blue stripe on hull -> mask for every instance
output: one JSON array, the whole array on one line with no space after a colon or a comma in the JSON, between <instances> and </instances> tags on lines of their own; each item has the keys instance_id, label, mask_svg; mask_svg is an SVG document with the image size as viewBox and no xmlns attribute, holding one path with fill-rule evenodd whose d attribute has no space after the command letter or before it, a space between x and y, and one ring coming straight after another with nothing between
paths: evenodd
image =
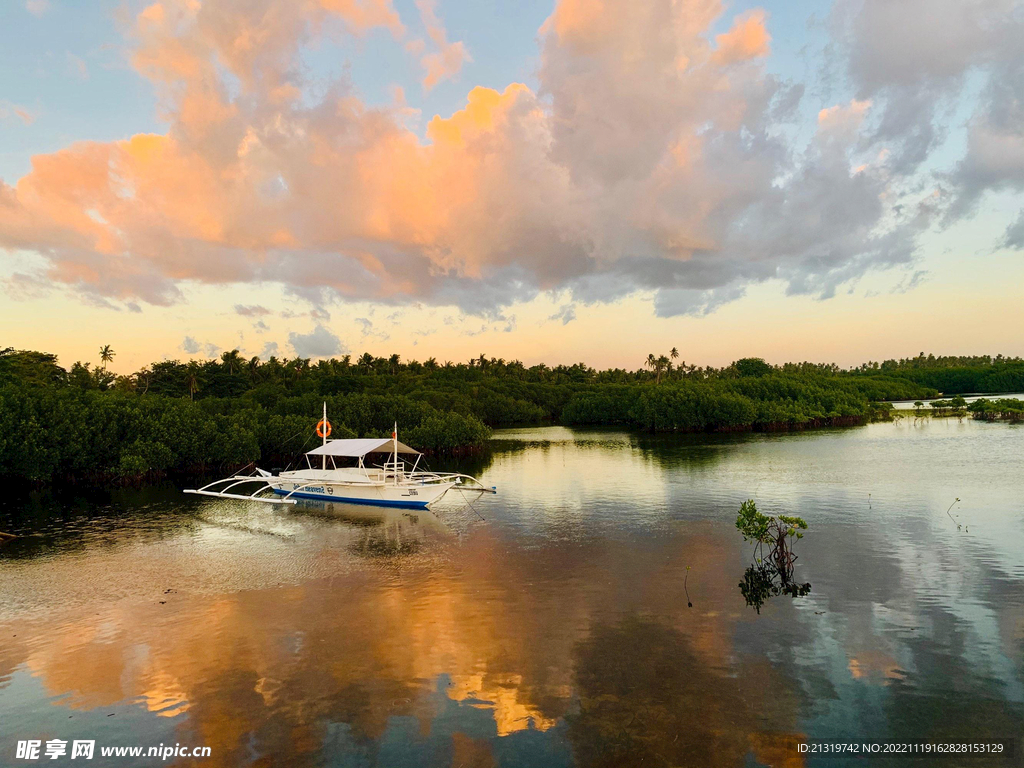
<instances>
[{"instance_id":1,"label":"blue stripe on hull","mask_svg":"<svg viewBox=\"0 0 1024 768\"><path fill-rule=\"evenodd\" d=\"M354 498L299 492L290 492L280 489L273 489L273 493L284 496L289 495L294 498L306 498L321 501L328 501L364 505L409 508L427 508L429 501L397 501Z\"/></svg>"}]
</instances>

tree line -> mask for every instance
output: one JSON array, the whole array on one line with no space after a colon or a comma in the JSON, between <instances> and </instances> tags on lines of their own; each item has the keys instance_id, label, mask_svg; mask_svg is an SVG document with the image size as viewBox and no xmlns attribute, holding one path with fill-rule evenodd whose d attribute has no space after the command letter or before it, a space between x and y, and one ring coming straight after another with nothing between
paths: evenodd
<instances>
[{"instance_id":1,"label":"tree line","mask_svg":"<svg viewBox=\"0 0 1024 768\"><path fill-rule=\"evenodd\" d=\"M859 423L889 414L888 400L934 397L938 388L903 374L916 368L842 370L833 365L794 363L774 366L758 358L746 358L720 368L687 364L674 349L666 355L648 355L636 369L597 370L585 364L532 366L482 354L466 362L404 360L397 354L382 358L367 354L314 361L306 358L245 358L235 349L209 361L160 361L124 376L107 369L116 352L107 344L100 351L98 365L78 361L65 370L54 355L36 351L0 350L0 474L35 479L135 476L178 470L211 470L258 461L267 466L288 461L315 442L312 426L326 399L335 437L388 436L397 420L403 441L438 454L481 447L493 427L516 424L619 425L650 431L770 430ZM967 360L967 369L987 365L990 380L1012 380L1021 360L997 358L985 364Z\"/></svg>"},{"instance_id":2,"label":"tree line","mask_svg":"<svg viewBox=\"0 0 1024 768\"><path fill-rule=\"evenodd\" d=\"M926 355L922 352L917 357L866 363L851 371L857 374L872 376L881 374L905 379L948 395L960 395L1019 392L1024 391L1024 359L1019 357L989 356L944 356Z\"/></svg>"}]
</instances>

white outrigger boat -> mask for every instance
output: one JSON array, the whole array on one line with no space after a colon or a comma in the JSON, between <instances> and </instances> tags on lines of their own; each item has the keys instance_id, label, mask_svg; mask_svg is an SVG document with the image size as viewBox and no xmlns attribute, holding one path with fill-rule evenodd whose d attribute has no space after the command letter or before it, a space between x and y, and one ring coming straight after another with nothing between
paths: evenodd
<instances>
[{"instance_id":1,"label":"white outrigger boat","mask_svg":"<svg viewBox=\"0 0 1024 768\"><path fill-rule=\"evenodd\" d=\"M325 403L323 420L317 424L317 434L323 438L322 445L306 453L307 468L273 474L257 467L256 474L232 476L183 492L208 496L294 505L300 499L395 507L426 508L453 488L463 491L481 493L496 493L496 489L484 487L476 478L466 474L417 471L421 453L397 440L397 423L391 438L328 439L332 428L327 420ZM366 466L366 458L378 454L385 459L382 464ZM337 466L339 460L355 460L355 466ZM417 457L409 469L402 457ZM255 490L247 490L254 484Z\"/></svg>"}]
</instances>

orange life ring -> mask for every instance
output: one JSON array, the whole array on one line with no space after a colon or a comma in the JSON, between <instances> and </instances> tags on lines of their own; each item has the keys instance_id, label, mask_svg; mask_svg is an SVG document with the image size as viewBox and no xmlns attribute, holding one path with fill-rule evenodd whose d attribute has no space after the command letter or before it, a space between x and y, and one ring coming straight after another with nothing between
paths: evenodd
<instances>
[{"instance_id":1,"label":"orange life ring","mask_svg":"<svg viewBox=\"0 0 1024 768\"><path fill-rule=\"evenodd\" d=\"M316 426L316 432L319 437L324 438L330 436L332 429L330 422L325 419L321 419Z\"/></svg>"}]
</instances>

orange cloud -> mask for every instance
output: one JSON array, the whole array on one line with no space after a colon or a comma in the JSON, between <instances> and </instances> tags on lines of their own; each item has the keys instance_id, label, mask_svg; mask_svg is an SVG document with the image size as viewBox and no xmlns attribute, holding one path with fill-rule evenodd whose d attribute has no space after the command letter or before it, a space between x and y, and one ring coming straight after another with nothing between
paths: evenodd
<instances>
[{"instance_id":1,"label":"orange cloud","mask_svg":"<svg viewBox=\"0 0 1024 768\"><path fill-rule=\"evenodd\" d=\"M401 36L405 30L398 13L394 8L391 0L319 0L320 6L325 10L342 18L353 33L361 34L375 27L386 27L397 37Z\"/></svg>"},{"instance_id":2,"label":"orange cloud","mask_svg":"<svg viewBox=\"0 0 1024 768\"><path fill-rule=\"evenodd\" d=\"M726 65L766 56L770 53L770 36L765 27L766 13L760 9L755 9L737 17L731 29L728 32L715 36L716 48L714 59L717 63Z\"/></svg>"},{"instance_id":3,"label":"orange cloud","mask_svg":"<svg viewBox=\"0 0 1024 768\"><path fill-rule=\"evenodd\" d=\"M461 41L448 43L446 31L436 13L436 0L417 0L416 4L429 37L436 47L438 51L421 56L421 64L426 71L422 84L427 92L443 79L454 76L460 72L463 64L472 60Z\"/></svg>"},{"instance_id":4,"label":"orange cloud","mask_svg":"<svg viewBox=\"0 0 1024 768\"><path fill-rule=\"evenodd\" d=\"M467 99L467 107L448 118L434 117L430 122L427 129L427 135L432 141L464 146L466 138L495 130L499 122L507 118L510 109L520 94L529 94L529 88L523 84L513 83L502 94L493 89L478 86L471 90Z\"/></svg>"},{"instance_id":5,"label":"orange cloud","mask_svg":"<svg viewBox=\"0 0 1024 768\"><path fill-rule=\"evenodd\" d=\"M584 47L595 45L612 30L611 19L603 0L561 0L556 6L554 11L541 28L542 33L552 32L562 41Z\"/></svg>"},{"instance_id":6,"label":"orange cloud","mask_svg":"<svg viewBox=\"0 0 1024 768\"><path fill-rule=\"evenodd\" d=\"M4 101L0 101L0 122L14 116L26 126L32 125L36 119L36 115L27 108L23 106L9 102Z\"/></svg>"},{"instance_id":7,"label":"orange cloud","mask_svg":"<svg viewBox=\"0 0 1024 768\"><path fill-rule=\"evenodd\" d=\"M871 106L871 100L859 100L853 99L848 106L836 105L820 110L817 117L819 127L823 129L835 128L850 124L859 124L862 120Z\"/></svg>"},{"instance_id":8,"label":"orange cloud","mask_svg":"<svg viewBox=\"0 0 1024 768\"><path fill-rule=\"evenodd\" d=\"M824 173L794 173L791 152L773 126L775 102L793 93L758 68L731 66L768 51L763 11L740 16L713 48L707 34L723 10L718 0L636 2L561 0L542 29L540 97L524 85L470 89L464 109L429 120L425 139L406 126L410 111L402 95L391 105L370 107L340 81L314 103L302 75L301 52L327 24L339 24L354 35L382 27L401 37L401 21L387 0L161 0L142 9L131 32L134 67L155 86L168 132L107 143L86 142L33 158L32 171L12 185L0 183L0 247L34 250L50 264L49 278L101 296L165 303L176 299L178 282L279 281L295 291L328 292L344 297L443 301L482 311L545 290L574 290L587 300L608 300L636 290L699 286L702 291L736 282L832 267L813 255L825 250L839 259L869 245L880 192L866 173L852 189ZM450 43L430 0L418 3L427 32L425 88L457 72L468 57L459 43ZM827 221L812 211L840 194L844 209L863 212L837 228L795 233L784 228L798 205L801 221Z\"/></svg>"}]
</instances>

